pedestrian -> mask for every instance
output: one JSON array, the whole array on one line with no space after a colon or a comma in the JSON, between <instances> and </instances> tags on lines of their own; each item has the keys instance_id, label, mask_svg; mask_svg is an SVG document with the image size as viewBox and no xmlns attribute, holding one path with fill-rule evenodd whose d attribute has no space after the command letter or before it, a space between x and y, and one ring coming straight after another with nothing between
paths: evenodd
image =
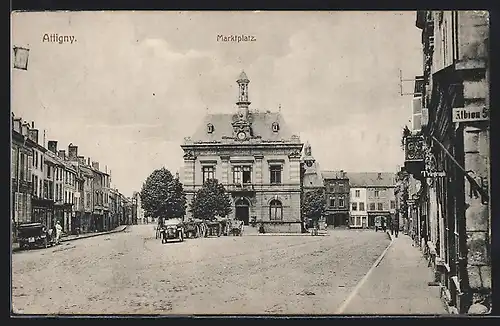
<instances>
[{"instance_id":1,"label":"pedestrian","mask_svg":"<svg viewBox=\"0 0 500 326\"><path fill-rule=\"evenodd\" d=\"M60 240L60 237L62 232L62 228L59 222L60 221L56 221L55 228L56 244L59 244Z\"/></svg>"},{"instance_id":2,"label":"pedestrian","mask_svg":"<svg viewBox=\"0 0 500 326\"><path fill-rule=\"evenodd\" d=\"M393 225L394 225L394 234L396 238L398 237L399 229L399 220L400 219L396 218Z\"/></svg>"}]
</instances>

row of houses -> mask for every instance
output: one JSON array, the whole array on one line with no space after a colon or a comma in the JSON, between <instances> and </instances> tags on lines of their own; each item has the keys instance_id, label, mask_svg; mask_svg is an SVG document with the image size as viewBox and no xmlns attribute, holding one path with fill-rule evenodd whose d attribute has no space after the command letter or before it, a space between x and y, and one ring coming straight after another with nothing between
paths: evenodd
<instances>
[{"instance_id":1,"label":"row of houses","mask_svg":"<svg viewBox=\"0 0 500 326\"><path fill-rule=\"evenodd\" d=\"M11 166L12 194L12 218L14 239L16 234L15 230L18 225L23 223L40 222L52 227L56 220L60 222L64 233L82 233L109 230L121 224L133 224L133 202L111 186L111 172L105 167L104 172L97 162L79 155L77 146L69 144L67 148L58 148L58 141L50 140L45 147L45 134L43 141L39 140L39 130L35 128L34 121L31 124L12 114Z\"/></svg>"},{"instance_id":2,"label":"row of houses","mask_svg":"<svg viewBox=\"0 0 500 326\"><path fill-rule=\"evenodd\" d=\"M407 211L402 210L410 223L410 230L416 246L420 247L434 272L433 282L440 286L442 298L452 311L459 313L484 314L491 310L491 271L492 265L491 242L490 136L489 79L489 22L488 11L433 11L417 11L416 25L422 32L423 75L416 77L413 104L413 122L405 137L405 168L401 171L398 186L401 190L398 199Z\"/></svg>"},{"instance_id":3,"label":"row of houses","mask_svg":"<svg viewBox=\"0 0 500 326\"><path fill-rule=\"evenodd\" d=\"M338 171L321 171L318 163L312 155L311 147L307 142L304 148L302 186L305 192L320 188L324 190L326 201L326 210L323 219L329 226L356 228L374 228L376 216L382 216L387 219L394 217L396 213L396 200L394 191L396 183L395 174L391 172L347 172L342 170Z\"/></svg>"}]
</instances>

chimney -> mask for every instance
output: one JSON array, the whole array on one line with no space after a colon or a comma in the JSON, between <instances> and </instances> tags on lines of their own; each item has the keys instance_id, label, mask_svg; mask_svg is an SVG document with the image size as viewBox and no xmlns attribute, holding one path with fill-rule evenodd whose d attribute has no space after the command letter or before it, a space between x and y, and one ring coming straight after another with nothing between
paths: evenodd
<instances>
[{"instance_id":1,"label":"chimney","mask_svg":"<svg viewBox=\"0 0 500 326\"><path fill-rule=\"evenodd\" d=\"M68 147L68 156L70 160L77 160L78 154L78 146L76 146L71 143L70 143Z\"/></svg>"},{"instance_id":2,"label":"chimney","mask_svg":"<svg viewBox=\"0 0 500 326\"><path fill-rule=\"evenodd\" d=\"M31 128L34 129L35 127L34 121L32 121L31 124Z\"/></svg>"},{"instance_id":3,"label":"chimney","mask_svg":"<svg viewBox=\"0 0 500 326\"><path fill-rule=\"evenodd\" d=\"M84 156L79 156L77 157L79 164L80 165L85 165L85 160Z\"/></svg>"},{"instance_id":4,"label":"chimney","mask_svg":"<svg viewBox=\"0 0 500 326\"><path fill-rule=\"evenodd\" d=\"M54 153L55 154L57 154L58 150L57 152L57 144L58 142L53 140L49 140L51 141L48 141L48 150Z\"/></svg>"},{"instance_id":5,"label":"chimney","mask_svg":"<svg viewBox=\"0 0 500 326\"><path fill-rule=\"evenodd\" d=\"M87 165L90 166L91 166L91 160L89 156L87 160Z\"/></svg>"},{"instance_id":6,"label":"chimney","mask_svg":"<svg viewBox=\"0 0 500 326\"><path fill-rule=\"evenodd\" d=\"M92 164L92 166L94 169L99 171L99 162L93 161Z\"/></svg>"},{"instance_id":7,"label":"chimney","mask_svg":"<svg viewBox=\"0 0 500 326\"><path fill-rule=\"evenodd\" d=\"M58 154L58 157L62 159L66 159L66 151L64 150L59 150L57 154Z\"/></svg>"},{"instance_id":8,"label":"chimney","mask_svg":"<svg viewBox=\"0 0 500 326\"><path fill-rule=\"evenodd\" d=\"M30 129L29 132L29 137L28 135L29 139L30 139L34 142L38 144L38 133L39 133L38 129Z\"/></svg>"},{"instance_id":9,"label":"chimney","mask_svg":"<svg viewBox=\"0 0 500 326\"><path fill-rule=\"evenodd\" d=\"M27 136L28 138L29 134L29 122L28 124L25 120L22 125L22 134L23 136Z\"/></svg>"}]
</instances>

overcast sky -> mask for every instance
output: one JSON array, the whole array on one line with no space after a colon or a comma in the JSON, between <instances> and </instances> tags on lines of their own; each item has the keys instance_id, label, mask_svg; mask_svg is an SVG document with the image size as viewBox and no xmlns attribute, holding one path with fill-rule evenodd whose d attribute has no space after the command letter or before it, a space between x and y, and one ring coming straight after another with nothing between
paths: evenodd
<instances>
[{"instance_id":1,"label":"overcast sky","mask_svg":"<svg viewBox=\"0 0 500 326\"><path fill-rule=\"evenodd\" d=\"M350 12L85 12L17 13L12 15L12 43L16 46L27 46L30 50L28 71L14 70L12 74L12 112L28 121L34 121L37 128L46 130L46 140L59 140L59 148L65 148L71 142L79 147L79 154L96 161L112 170L112 183L127 196L140 189L145 178L155 169L164 166L174 173L182 167L182 151L180 147L184 137L192 135L206 112L235 112L237 93L236 79L243 68L250 79L249 92L252 108L277 111L280 104L285 119L304 142L310 141L312 153L323 169L343 169L349 171L394 171L403 161L403 153L400 147L401 130L411 117L411 97L399 95L399 68L406 80L422 73L420 32L415 26L415 12ZM254 36L257 41L234 43L216 41L219 35L243 34ZM76 37L73 43L42 42L45 33ZM405 93L412 91L413 83L403 83Z\"/></svg>"}]
</instances>

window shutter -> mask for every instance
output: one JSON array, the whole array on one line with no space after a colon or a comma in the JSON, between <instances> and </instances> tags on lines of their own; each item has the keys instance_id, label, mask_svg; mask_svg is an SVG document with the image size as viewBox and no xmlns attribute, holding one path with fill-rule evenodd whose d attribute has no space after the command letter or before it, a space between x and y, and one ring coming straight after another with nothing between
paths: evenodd
<instances>
[{"instance_id":1,"label":"window shutter","mask_svg":"<svg viewBox=\"0 0 500 326\"><path fill-rule=\"evenodd\" d=\"M32 222L31 219L31 196L30 196L27 194L25 195L26 199L26 221L28 222Z\"/></svg>"},{"instance_id":2,"label":"window shutter","mask_svg":"<svg viewBox=\"0 0 500 326\"><path fill-rule=\"evenodd\" d=\"M17 173L17 153L16 149L13 148L12 151L12 155L11 159L12 163L12 178L14 178L15 180Z\"/></svg>"},{"instance_id":3,"label":"window shutter","mask_svg":"<svg viewBox=\"0 0 500 326\"><path fill-rule=\"evenodd\" d=\"M19 210L19 194L20 193L16 192L14 194L14 219L17 223L18 220Z\"/></svg>"},{"instance_id":4,"label":"window shutter","mask_svg":"<svg viewBox=\"0 0 500 326\"><path fill-rule=\"evenodd\" d=\"M31 156L28 156L28 163L26 181L30 181L32 180L32 176L33 160L33 156L29 155Z\"/></svg>"},{"instance_id":5,"label":"window shutter","mask_svg":"<svg viewBox=\"0 0 500 326\"><path fill-rule=\"evenodd\" d=\"M412 131L417 132L421 130L422 126L422 97L418 96L420 97L414 97L412 103Z\"/></svg>"},{"instance_id":6,"label":"window shutter","mask_svg":"<svg viewBox=\"0 0 500 326\"><path fill-rule=\"evenodd\" d=\"M422 108L421 111L421 126L423 127L427 126L429 122L428 109L429 108Z\"/></svg>"}]
</instances>

